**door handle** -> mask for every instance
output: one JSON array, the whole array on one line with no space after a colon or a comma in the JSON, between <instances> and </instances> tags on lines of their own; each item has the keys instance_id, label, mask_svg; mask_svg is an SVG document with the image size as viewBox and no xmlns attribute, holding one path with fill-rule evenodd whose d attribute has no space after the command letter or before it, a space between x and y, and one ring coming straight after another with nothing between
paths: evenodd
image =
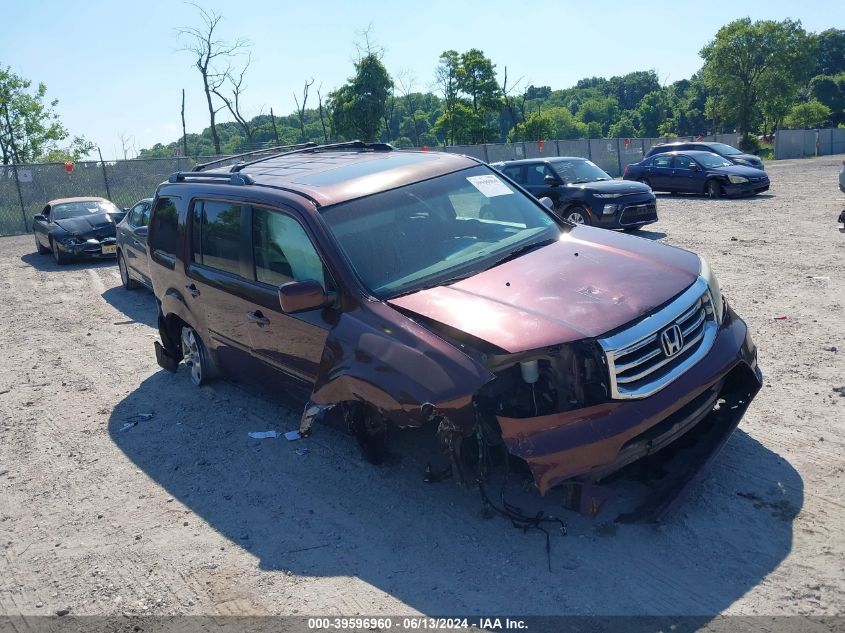
<instances>
[{"instance_id":1,"label":"door handle","mask_svg":"<svg viewBox=\"0 0 845 633\"><path fill-rule=\"evenodd\" d=\"M200 295L200 291L193 283L185 286L188 291L191 295L193 297L197 297Z\"/></svg>"},{"instance_id":2,"label":"door handle","mask_svg":"<svg viewBox=\"0 0 845 633\"><path fill-rule=\"evenodd\" d=\"M247 317L258 325L263 326L269 324L269 319L264 316L260 310L255 310L247 313Z\"/></svg>"}]
</instances>

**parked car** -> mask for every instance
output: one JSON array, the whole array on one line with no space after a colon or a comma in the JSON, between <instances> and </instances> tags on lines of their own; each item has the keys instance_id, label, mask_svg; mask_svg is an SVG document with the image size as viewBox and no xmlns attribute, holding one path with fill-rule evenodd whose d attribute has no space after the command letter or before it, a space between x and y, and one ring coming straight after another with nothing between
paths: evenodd
<instances>
[{"instance_id":1,"label":"parked car","mask_svg":"<svg viewBox=\"0 0 845 633\"><path fill-rule=\"evenodd\" d=\"M625 180L637 181L650 186L653 190L660 191L705 194L712 198L724 195L756 194L768 190L770 185L768 175L763 171L749 167L737 165L711 152L689 151L657 154L638 163L626 166L623 176Z\"/></svg>"},{"instance_id":2,"label":"parked car","mask_svg":"<svg viewBox=\"0 0 845 633\"><path fill-rule=\"evenodd\" d=\"M703 465L733 431L761 384L755 348L745 324L728 306L708 262L693 253L654 242L566 222L487 165L471 157L441 153L395 151L388 145L353 142L296 150L221 168L175 173L155 193L148 235L150 276L159 306L156 361L171 372L184 360L194 384L203 385L220 372L300 396L304 406L299 432L306 437L320 418L343 419L373 462L383 456L389 428L430 427L455 473L470 473L479 455L502 449L528 463L541 494L566 480L596 480L689 434Z\"/></svg>"},{"instance_id":3,"label":"parked car","mask_svg":"<svg viewBox=\"0 0 845 633\"><path fill-rule=\"evenodd\" d=\"M560 157L544 159L528 159L495 163L491 165L513 180L537 198L549 197L557 214L575 224L587 224L613 229L638 230L643 226L657 221L656 198L648 186L617 181L589 160L575 157Z\"/></svg>"},{"instance_id":4,"label":"parked car","mask_svg":"<svg viewBox=\"0 0 845 633\"><path fill-rule=\"evenodd\" d=\"M845 193L845 161L843 161L842 167L839 174L839 187L842 192Z\"/></svg>"},{"instance_id":5,"label":"parked car","mask_svg":"<svg viewBox=\"0 0 845 633\"><path fill-rule=\"evenodd\" d=\"M150 212L153 198L144 198L133 205L124 218L117 226L116 232L117 244L117 258L122 284L128 290L136 289L142 285L151 288L146 245Z\"/></svg>"},{"instance_id":6,"label":"parked car","mask_svg":"<svg viewBox=\"0 0 845 633\"><path fill-rule=\"evenodd\" d=\"M738 149L727 144L714 142L677 142L673 143L662 144L651 148L645 157L650 157L656 154L679 151L706 151L717 154L734 164L752 167L761 170L765 169L763 161L757 156L745 153Z\"/></svg>"},{"instance_id":7,"label":"parked car","mask_svg":"<svg viewBox=\"0 0 845 633\"><path fill-rule=\"evenodd\" d=\"M123 219L126 210L121 210L108 200L97 197L78 197L51 200L33 220L33 231L37 252L44 255L51 252L57 264L64 264L74 259L89 258L110 258L116 255L115 225Z\"/></svg>"}]
</instances>

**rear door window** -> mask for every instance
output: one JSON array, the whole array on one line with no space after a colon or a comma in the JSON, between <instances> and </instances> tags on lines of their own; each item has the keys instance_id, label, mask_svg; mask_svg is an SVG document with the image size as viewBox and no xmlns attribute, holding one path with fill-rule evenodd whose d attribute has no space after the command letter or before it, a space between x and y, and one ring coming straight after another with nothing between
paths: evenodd
<instances>
[{"instance_id":1,"label":"rear door window","mask_svg":"<svg viewBox=\"0 0 845 633\"><path fill-rule=\"evenodd\" d=\"M520 184L524 185L526 184L525 180L522 166L517 165L517 166L506 167L503 171L504 174L513 180Z\"/></svg>"},{"instance_id":2,"label":"rear door window","mask_svg":"<svg viewBox=\"0 0 845 633\"><path fill-rule=\"evenodd\" d=\"M214 201L198 201L194 204L193 233L193 260L205 266L236 275L240 275L241 225L242 206L238 204Z\"/></svg>"},{"instance_id":3,"label":"rear door window","mask_svg":"<svg viewBox=\"0 0 845 633\"><path fill-rule=\"evenodd\" d=\"M162 197L157 200L153 213L152 230L153 240L151 244L153 256L157 254L164 255L170 258L175 258L179 245L178 222L178 211L174 199Z\"/></svg>"},{"instance_id":4,"label":"rear door window","mask_svg":"<svg viewBox=\"0 0 845 633\"><path fill-rule=\"evenodd\" d=\"M655 156L651 163L652 167L665 168L671 167L672 156L664 154L659 155Z\"/></svg>"}]
</instances>

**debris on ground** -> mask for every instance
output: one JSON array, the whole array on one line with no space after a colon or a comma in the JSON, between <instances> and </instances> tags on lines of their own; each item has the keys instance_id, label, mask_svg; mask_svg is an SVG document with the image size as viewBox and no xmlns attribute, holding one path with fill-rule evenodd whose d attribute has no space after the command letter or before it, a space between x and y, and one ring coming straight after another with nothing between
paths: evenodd
<instances>
[{"instance_id":1,"label":"debris on ground","mask_svg":"<svg viewBox=\"0 0 845 633\"><path fill-rule=\"evenodd\" d=\"M300 434L299 431L289 431L284 433L284 437L289 441L296 441L302 438Z\"/></svg>"},{"instance_id":2,"label":"debris on ground","mask_svg":"<svg viewBox=\"0 0 845 633\"><path fill-rule=\"evenodd\" d=\"M125 431L135 426L140 422L149 420L153 418L153 413L140 413L125 420L123 425L120 429L121 432Z\"/></svg>"},{"instance_id":3,"label":"debris on ground","mask_svg":"<svg viewBox=\"0 0 845 633\"><path fill-rule=\"evenodd\" d=\"M274 439L279 437L281 434L274 430L269 431L255 432L249 432L248 435L250 438L257 439Z\"/></svg>"},{"instance_id":4,"label":"debris on ground","mask_svg":"<svg viewBox=\"0 0 845 633\"><path fill-rule=\"evenodd\" d=\"M784 315L779 315L772 318L775 320L788 320L788 316Z\"/></svg>"},{"instance_id":5,"label":"debris on ground","mask_svg":"<svg viewBox=\"0 0 845 633\"><path fill-rule=\"evenodd\" d=\"M299 456L303 456L309 453L310 451L309 449L304 447L300 447L295 450L295 453Z\"/></svg>"}]
</instances>

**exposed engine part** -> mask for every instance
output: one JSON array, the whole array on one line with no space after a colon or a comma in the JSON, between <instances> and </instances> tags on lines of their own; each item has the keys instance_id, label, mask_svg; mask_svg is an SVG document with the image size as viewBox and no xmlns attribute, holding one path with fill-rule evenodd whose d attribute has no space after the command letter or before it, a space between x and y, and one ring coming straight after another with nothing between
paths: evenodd
<instances>
[{"instance_id":1,"label":"exposed engine part","mask_svg":"<svg viewBox=\"0 0 845 633\"><path fill-rule=\"evenodd\" d=\"M381 464L387 456L388 429L387 422L374 408L364 403L352 402L343 403L344 420L348 429L355 437L358 442L359 447L365 459L373 464Z\"/></svg>"},{"instance_id":2,"label":"exposed engine part","mask_svg":"<svg viewBox=\"0 0 845 633\"><path fill-rule=\"evenodd\" d=\"M533 360L531 361L525 361L520 363L520 370L523 381L529 384L533 384L537 382L540 376L539 361L537 360Z\"/></svg>"},{"instance_id":3,"label":"exposed engine part","mask_svg":"<svg viewBox=\"0 0 845 633\"><path fill-rule=\"evenodd\" d=\"M309 400L306 404L301 417L299 432L301 437L307 437L311 435L315 423L321 421L327 412L332 409L335 405L323 405L317 404Z\"/></svg>"}]
</instances>

